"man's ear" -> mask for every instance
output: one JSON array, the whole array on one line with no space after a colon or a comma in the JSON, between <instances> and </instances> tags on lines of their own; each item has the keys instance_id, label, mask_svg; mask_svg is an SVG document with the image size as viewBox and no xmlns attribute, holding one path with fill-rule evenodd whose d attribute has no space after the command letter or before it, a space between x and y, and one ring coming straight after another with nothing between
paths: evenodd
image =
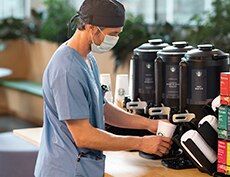
<instances>
[{"instance_id":1,"label":"man's ear","mask_svg":"<svg viewBox=\"0 0 230 177\"><path fill-rule=\"evenodd\" d=\"M87 31L93 34L97 33L97 27L93 25L90 24L86 24L85 27L86 31Z\"/></svg>"}]
</instances>

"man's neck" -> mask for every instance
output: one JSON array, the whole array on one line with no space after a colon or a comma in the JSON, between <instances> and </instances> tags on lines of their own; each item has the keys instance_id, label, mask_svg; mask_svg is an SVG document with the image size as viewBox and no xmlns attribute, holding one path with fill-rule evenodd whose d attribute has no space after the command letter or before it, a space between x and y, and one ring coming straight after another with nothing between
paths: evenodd
<instances>
[{"instance_id":1,"label":"man's neck","mask_svg":"<svg viewBox=\"0 0 230 177\"><path fill-rule=\"evenodd\" d=\"M88 39L87 34L82 31L77 30L74 35L70 38L67 45L75 50L85 59L87 59L87 56L90 51L90 45Z\"/></svg>"}]
</instances>

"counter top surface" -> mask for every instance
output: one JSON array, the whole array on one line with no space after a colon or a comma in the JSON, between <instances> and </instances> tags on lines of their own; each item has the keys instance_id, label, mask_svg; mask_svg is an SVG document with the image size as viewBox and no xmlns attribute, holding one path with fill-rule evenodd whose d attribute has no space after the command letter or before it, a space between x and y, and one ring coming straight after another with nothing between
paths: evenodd
<instances>
[{"instance_id":1,"label":"counter top surface","mask_svg":"<svg viewBox=\"0 0 230 177\"><path fill-rule=\"evenodd\" d=\"M105 177L209 177L209 175L204 173L202 173L197 169L175 170L167 168L161 165L161 161L159 160L151 160L145 159L139 156L137 152L117 151L119 152L105 151L104 154L106 155L105 172ZM19 129L17 129L13 131L15 135L36 145L39 146L41 138L41 135L42 129L40 126L39 128Z\"/></svg>"},{"instance_id":2,"label":"counter top surface","mask_svg":"<svg viewBox=\"0 0 230 177\"><path fill-rule=\"evenodd\" d=\"M207 177L210 175L203 173L201 173L198 169L194 168L194 169L179 170L175 170L167 168L161 165L161 161L159 160L151 160L145 159L139 156L137 152L129 152L123 151L115 152L107 151L103 153L106 155L106 162L105 169L106 173L105 177Z\"/></svg>"}]
</instances>

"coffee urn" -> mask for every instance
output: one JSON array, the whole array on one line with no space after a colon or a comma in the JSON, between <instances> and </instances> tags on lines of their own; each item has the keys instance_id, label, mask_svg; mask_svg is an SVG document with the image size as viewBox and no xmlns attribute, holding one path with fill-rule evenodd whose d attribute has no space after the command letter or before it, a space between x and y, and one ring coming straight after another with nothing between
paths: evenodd
<instances>
[{"instance_id":1,"label":"coffee urn","mask_svg":"<svg viewBox=\"0 0 230 177\"><path fill-rule=\"evenodd\" d=\"M167 106L171 108L171 115L178 112L179 108L179 64L182 58L183 56L184 58L185 53L193 48L192 46L188 45L188 43L184 41L179 41L177 42L173 42L172 45L165 48L157 53L157 57L155 61L155 94L156 106L161 106L162 102L165 106Z\"/></svg>"},{"instance_id":2,"label":"coffee urn","mask_svg":"<svg viewBox=\"0 0 230 177\"><path fill-rule=\"evenodd\" d=\"M180 63L180 109L182 113L186 111L194 113L196 117L196 122L198 121L206 115L211 113L206 105L210 102L217 96L219 95L220 83L220 73L222 72L229 71L229 54L225 53L218 49L214 48L214 46L210 44L205 44L197 46L199 48L188 51L182 59Z\"/></svg>"},{"instance_id":3,"label":"coffee urn","mask_svg":"<svg viewBox=\"0 0 230 177\"><path fill-rule=\"evenodd\" d=\"M127 111L141 115L150 118L156 117L155 114L156 111L159 118L163 118L167 117L167 113L170 112L169 108L165 108L158 111L158 109L153 107L155 103L155 92L154 61L157 56L157 52L161 50L169 44L163 42L161 39L152 39L145 43L134 49L132 58L130 61L130 82L129 91L130 97L125 97L124 102L124 107ZM106 130L113 133L121 135L134 135L143 136L149 134L153 134L146 130L127 129L125 128L114 127L110 125L106 125Z\"/></svg>"},{"instance_id":4,"label":"coffee urn","mask_svg":"<svg viewBox=\"0 0 230 177\"><path fill-rule=\"evenodd\" d=\"M144 101L148 103L146 104L155 104L155 80L154 74L155 76L154 67L154 60L155 60L157 56L157 52L168 46L168 44L163 42L161 39L155 39L147 41L150 43L145 43L140 46L133 51L133 56L130 62L130 86L131 100L134 101Z\"/></svg>"}]
</instances>

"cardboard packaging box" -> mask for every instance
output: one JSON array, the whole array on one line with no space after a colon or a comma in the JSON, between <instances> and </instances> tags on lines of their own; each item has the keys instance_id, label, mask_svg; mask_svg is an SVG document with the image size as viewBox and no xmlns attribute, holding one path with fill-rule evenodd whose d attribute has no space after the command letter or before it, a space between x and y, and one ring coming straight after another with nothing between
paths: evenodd
<instances>
[{"instance_id":1,"label":"cardboard packaging box","mask_svg":"<svg viewBox=\"0 0 230 177\"><path fill-rule=\"evenodd\" d=\"M230 96L225 96L221 95L220 98L220 104L223 105L230 106Z\"/></svg>"},{"instance_id":2,"label":"cardboard packaging box","mask_svg":"<svg viewBox=\"0 0 230 177\"><path fill-rule=\"evenodd\" d=\"M228 130L228 107L226 106L220 106L218 112L218 127L219 129Z\"/></svg>"},{"instance_id":3,"label":"cardboard packaging box","mask_svg":"<svg viewBox=\"0 0 230 177\"><path fill-rule=\"evenodd\" d=\"M227 141L219 140L218 141L218 157L217 162L220 164L225 164L226 166L227 162Z\"/></svg>"},{"instance_id":4,"label":"cardboard packaging box","mask_svg":"<svg viewBox=\"0 0 230 177\"><path fill-rule=\"evenodd\" d=\"M217 167L217 172L223 173L227 175L229 175L230 173L230 166L226 166L225 164L219 164L218 162Z\"/></svg>"},{"instance_id":5,"label":"cardboard packaging box","mask_svg":"<svg viewBox=\"0 0 230 177\"><path fill-rule=\"evenodd\" d=\"M227 139L225 140L229 139L230 141L230 107L226 106L220 106L218 112L218 137L222 139Z\"/></svg>"},{"instance_id":6,"label":"cardboard packaging box","mask_svg":"<svg viewBox=\"0 0 230 177\"><path fill-rule=\"evenodd\" d=\"M222 72L220 76L220 95L225 96L230 96L230 72Z\"/></svg>"},{"instance_id":7,"label":"cardboard packaging box","mask_svg":"<svg viewBox=\"0 0 230 177\"><path fill-rule=\"evenodd\" d=\"M230 166L230 142L227 142L227 157L226 161L227 161L226 165L229 166Z\"/></svg>"}]
</instances>

